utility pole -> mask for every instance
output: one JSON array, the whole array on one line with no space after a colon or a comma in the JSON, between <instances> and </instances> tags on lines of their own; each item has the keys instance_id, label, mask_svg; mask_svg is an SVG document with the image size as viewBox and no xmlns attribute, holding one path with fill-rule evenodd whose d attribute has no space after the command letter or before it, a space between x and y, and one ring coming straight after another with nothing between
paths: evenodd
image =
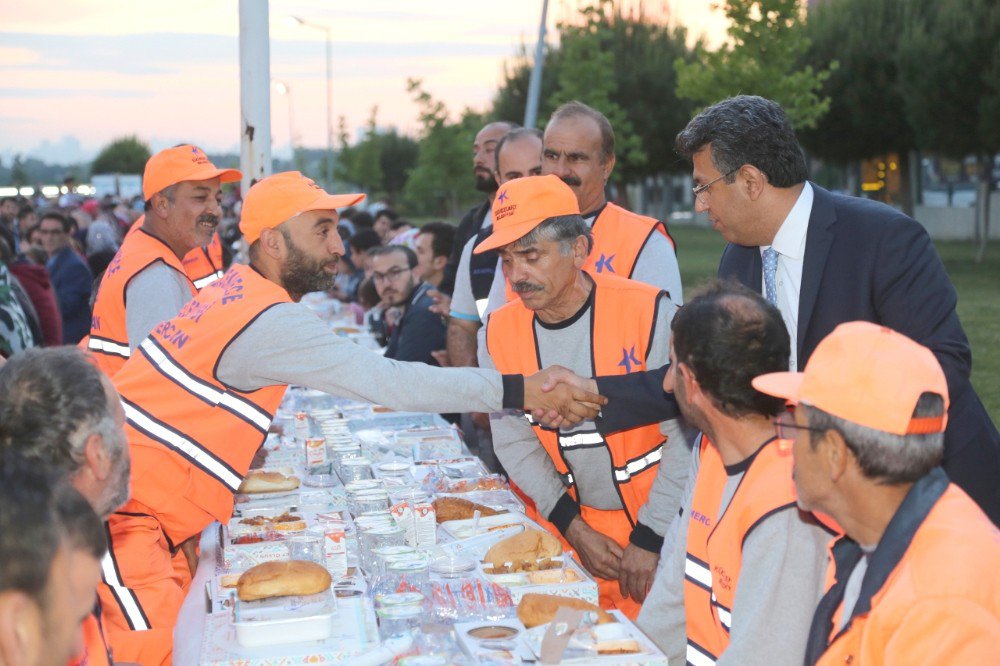
<instances>
[{"instance_id":1,"label":"utility pole","mask_svg":"<svg viewBox=\"0 0 1000 666\"><path fill-rule=\"evenodd\" d=\"M239 0L240 99L241 103L241 170L243 174L241 190L244 197L253 179L259 180L272 174L271 144L269 42L269 13L267 0Z\"/></svg>"},{"instance_id":2,"label":"utility pole","mask_svg":"<svg viewBox=\"0 0 1000 666\"><path fill-rule=\"evenodd\" d=\"M541 82L545 53L544 54L548 0L543 0L538 39L536 47L533 66L529 83L528 97L525 110L524 127L529 128L534 128L537 121Z\"/></svg>"}]
</instances>

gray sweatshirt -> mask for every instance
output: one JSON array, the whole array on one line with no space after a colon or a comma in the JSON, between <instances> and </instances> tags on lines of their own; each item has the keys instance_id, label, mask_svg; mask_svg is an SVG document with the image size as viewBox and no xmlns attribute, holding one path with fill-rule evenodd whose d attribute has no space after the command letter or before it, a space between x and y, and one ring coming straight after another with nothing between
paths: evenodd
<instances>
[{"instance_id":1,"label":"gray sweatshirt","mask_svg":"<svg viewBox=\"0 0 1000 666\"><path fill-rule=\"evenodd\" d=\"M135 275L129 283L125 293L126 303L126 328L130 348L133 352L138 346L159 323L174 318L192 297L191 288L187 279L177 271L158 261Z\"/></svg>"},{"instance_id":2,"label":"gray sweatshirt","mask_svg":"<svg viewBox=\"0 0 1000 666\"><path fill-rule=\"evenodd\" d=\"M548 519L566 490L552 461L522 413L510 410L490 415L496 455L513 480L533 499L542 515ZM688 469L689 445L680 424L674 420L661 423L661 431L667 438L657 475L646 503L639 511L639 521L662 537L678 511ZM597 429L593 421L586 420L574 427L561 429L564 433L577 434L580 445L564 449L565 458L574 478L580 504L603 510L623 509L621 501L613 481L611 456L606 446L587 446L596 437ZM568 320L556 325L546 325L535 318L535 331L542 367L559 364L586 378L594 375L591 356L591 300L581 310ZM665 297L660 306L647 361L647 367L659 367L669 360L670 324L676 307ZM480 367L495 368L484 344L479 350Z\"/></svg>"},{"instance_id":3,"label":"gray sweatshirt","mask_svg":"<svg viewBox=\"0 0 1000 666\"><path fill-rule=\"evenodd\" d=\"M234 339L220 359L218 373L220 380L240 390L249 391L277 384L293 384L356 400L368 401L403 411L446 413L475 411L490 412L501 409L504 391L501 376L496 371L473 368L439 368L420 363L394 361L332 333L324 322L305 306L298 303L279 304L267 310Z\"/></svg>"},{"instance_id":4,"label":"gray sweatshirt","mask_svg":"<svg viewBox=\"0 0 1000 666\"><path fill-rule=\"evenodd\" d=\"M733 604L730 643L716 663L720 666L800 666L804 661L806 643L814 611L822 595L827 556L825 547L832 537L816 524L803 520L801 511L792 507L770 515L755 527L743 544L742 561ZM680 518L666 540L654 581L637 619L637 624L666 654L670 663L686 663L686 620L684 604L684 574L688 526L700 452L694 447ZM744 468L729 475L717 516L724 513L743 477Z\"/></svg>"}]
</instances>

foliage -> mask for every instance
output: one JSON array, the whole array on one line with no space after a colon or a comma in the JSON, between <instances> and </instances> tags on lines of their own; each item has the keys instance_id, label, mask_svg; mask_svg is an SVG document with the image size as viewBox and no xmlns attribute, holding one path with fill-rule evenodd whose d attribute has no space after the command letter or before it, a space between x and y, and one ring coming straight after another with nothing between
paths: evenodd
<instances>
[{"instance_id":1,"label":"foliage","mask_svg":"<svg viewBox=\"0 0 1000 666\"><path fill-rule=\"evenodd\" d=\"M338 180L362 188L374 198L384 198L392 205L400 197L411 169L416 165L418 145L415 139L399 135L395 127L383 132L377 129L377 107L373 107L363 137L353 146L348 144L343 118L341 118L340 137L340 149L334 174Z\"/></svg>"},{"instance_id":2,"label":"foliage","mask_svg":"<svg viewBox=\"0 0 1000 666\"><path fill-rule=\"evenodd\" d=\"M111 174L115 173L128 174L142 174L146 163L151 155L149 146L133 135L116 139L102 149L91 165L91 173L98 174Z\"/></svg>"},{"instance_id":3,"label":"foliage","mask_svg":"<svg viewBox=\"0 0 1000 666\"><path fill-rule=\"evenodd\" d=\"M769 98L781 104L796 129L813 127L829 108L830 98L819 95L821 87L837 64L833 62L821 70L801 63L810 46L810 39L803 28L803 14L800 0L726 0L725 12L730 24L728 29L729 41L714 52L699 48L698 62L675 61L675 67L678 77L677 95L704 106L737 94L754 94Z\"/></svg>"},{"instance_id":4,"label":"foliage","mask_svg":"<svg viewBox=\"0 0 1000 666\"><path fill-rule=\"evenodd\" d=\"M417 161L405 185L403 197L413 215L458 215L463 204L475 198L472 179L470 154L475 135L484 123L484 116L465 110L459 122L451 122L445 103L433 98L419 79L408 79L407 87L419 109L420 134Z\"/></svg>"},{"instance_id":5,"label":"foliage","mask_svg":"<svg viewBox=\"0 0 1000 666\"><path fill-rule=\"evenodd\" d=\"M829 112L822 116L814 128L800 133L803 143L818 157L842 164L894 152L904 157L916 145L913 131L906 118L903 95L899 82L896 54L905 16L904 5L897 0L840 0L821 4L810 10L806 27L811 46L804 60L818 71L834 60L840 64L823 84L822 93L829 102Z\"/></svg>"},{"instance_id":6,"label":"foliage","mask_svg":"<svg viewBox=\"0 0 1000 666\"><path fill-rule=\"evenodd\" d=\"M694 54L686 45L686 30L665 19L655 19L645 14L641 7L628 13L615 3L600 0L581 10L581 23L568 22L558 25L560 46L547 45L541 88L539 119L546 119L561 103L574 99L587 103L607 114L615 130L618 145L617 164L612 177L619 182L626 182L665 171L683 170L687 166L672 158L674 137L689 120L693 107L689 102L678 99L675 93L676 81L672 63L679 58L689 62ZM520 119L524 113L532 62L523 44L517 55L505 64L504 76L494 100L491 117L497 119Z\"/></svg>"}]
</instances>

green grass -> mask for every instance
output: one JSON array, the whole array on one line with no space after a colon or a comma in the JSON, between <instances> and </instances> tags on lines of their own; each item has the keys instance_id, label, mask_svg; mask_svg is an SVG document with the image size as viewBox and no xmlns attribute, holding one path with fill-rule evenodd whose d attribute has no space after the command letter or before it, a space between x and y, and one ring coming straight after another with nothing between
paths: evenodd
<instances>
[{"instance_id":1,"label":"green grass","mask_svg":"<svg viewBox=\"0 0 1000 666\"><path fill-rule=\"evenodd\" d=\"M972 382L988 412L996 423L1000 419L1000 244L995 243L989 248L983 263L975 264L975 248L971 243L951 242L939 242L935 244L958 293L958 313L970 342L974 358ZM709 229L673 225L670 230L677 243L679 260L685 293L689 292L705 279L715 276L724 243L718 234Z\"/></svg>"}]
</instances>

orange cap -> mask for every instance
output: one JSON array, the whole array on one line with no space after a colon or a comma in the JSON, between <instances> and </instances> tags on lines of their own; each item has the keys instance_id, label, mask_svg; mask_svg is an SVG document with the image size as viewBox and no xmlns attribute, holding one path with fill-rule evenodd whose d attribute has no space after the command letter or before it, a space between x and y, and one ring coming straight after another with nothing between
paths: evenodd
<instances>
[{"instance_id":1,"label":"orange cap","mask_svg":"<svg viewBox=\"0 0 1000 666\"><path fill-rule=\"evenodd\" d=\"M546 219L562 215L580 214L579 205L573 190L556 176L552 174L543 176L532 176L511 180L500 187L493 203L492 212L493 233L473 249L476 254L499 248L514 242L526 235Z\"/></svg>"},{"instance_id":2,"label":"orange cap","mask_svg":"<svg viewBox=\"0 0 1000 666\"><path fill-rule=\"evenodd\" d=\"M258 240L263 229L274 228L304 212L319 210L330 210L353 205L363 200L366 195L361 193L333 195L327 193L313 181L296 170L275 174L261 180L251 187L244 198L239 226L248 244Z\"/></svg>"},{"instance_id":3,"label":"orange cap","mask_svg":"<svg viewBox=\"0 0 1000 666\"><path fill-rule=\"evenodd\" d=\"M934 354L927 348L891 329L868 322L856 321L842 324L820 342L811 356L803 373L786 372L765 374L753 379L752 384L760 392L814 407L858 425L897 435L943 432L947 421L948 389L944 373ZM925 392L940 394L945 401L945 413L940 417L912 418L920 395Z\"/></svg>"},{"instance_id":4,"label":"orange cap","mask_svg":"<svg viewBox=\"0 0 1000 666\"><path fill-rule=\"evenodd\" d=\"M143 178L143 197L147 202L153 195L179 182L208 180L218 177L222 183L239 181L243 174L237 169L219 169L210 161L202 150L192 145L182 145L163 150L151 157L146 163Z\"/></svg>"}]
</instances>

